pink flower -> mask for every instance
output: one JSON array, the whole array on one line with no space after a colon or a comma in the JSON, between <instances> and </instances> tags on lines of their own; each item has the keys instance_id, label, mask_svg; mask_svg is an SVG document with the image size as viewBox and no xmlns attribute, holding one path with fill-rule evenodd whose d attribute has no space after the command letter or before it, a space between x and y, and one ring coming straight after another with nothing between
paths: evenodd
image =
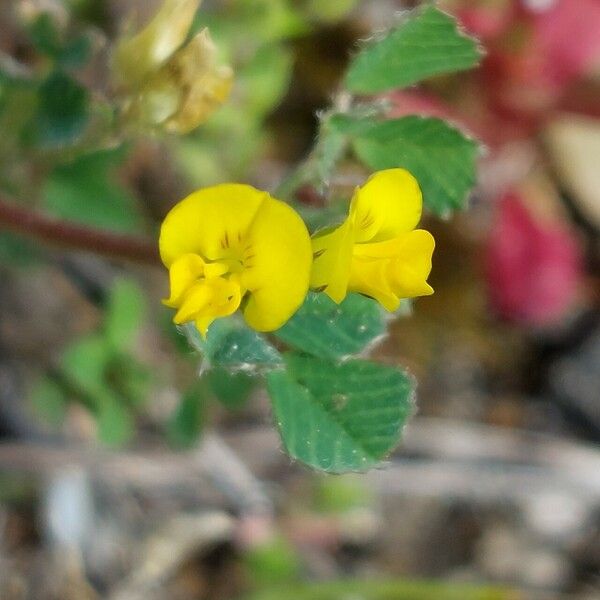
<instances>
[{"instance_id":1,"label":"pink flower","mask_svg":"<svg viewBox=\"0 0 600 600\"><path fill-rule=\"evenodd\" d=\"M527 325L539 326L548 325L561 319L573 304L582 278L583 268L582 250L574 233L561 222L541 220L527 209L519 195L514 192L508 194L500 201L496 218L488 241L486 272L491 304L498 315L508 320Z\"/></svg>"}]
</instances>

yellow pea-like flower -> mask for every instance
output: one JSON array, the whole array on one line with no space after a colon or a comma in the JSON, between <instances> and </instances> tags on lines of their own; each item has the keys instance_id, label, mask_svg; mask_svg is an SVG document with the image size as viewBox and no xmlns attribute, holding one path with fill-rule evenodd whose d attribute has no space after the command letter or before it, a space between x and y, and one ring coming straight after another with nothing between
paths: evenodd
<instances>
[{"instance_id":1,"label":"yellow pea-like flower","mask_svg":"<svg viewBox=\"0 0 600 600\"><path fill-rule=\"evenodd\" d=\"M348 219L337 228L315 235L312 241L314 260L311 276L311 287L323 291L337 303L341 302L349 291L361 293L376 299L389 311L394 311L399 307L401 299L433 294L433 290L426 280L431 270L432 256L435 244L433 236L425 230L415 229L421 217L422 209L422 195L417 180L407 171L399 168L380 171L371 176L363 186L357 188L351 202Z\"/></svg>"},{"instance_id":2,"label":"yellow pea-like flower","mask_svg":"<svg viewBox=\"0 0 600 600\"><path fill-rule=\"evenodd\" d=\"M169 270L170 282L170 297L163 303L177 310L173 322L180 324L193 321L204 336L213 320L233 314L239 307L248 325L259 331L277 330L290 318L302 303L308 291L312 258L310 237L304 222L290 206L251 186L239 184L223 184L196 191L180 202L168 213L161 227L159 244L161 259Z\"/></svg>"}]
</instances>

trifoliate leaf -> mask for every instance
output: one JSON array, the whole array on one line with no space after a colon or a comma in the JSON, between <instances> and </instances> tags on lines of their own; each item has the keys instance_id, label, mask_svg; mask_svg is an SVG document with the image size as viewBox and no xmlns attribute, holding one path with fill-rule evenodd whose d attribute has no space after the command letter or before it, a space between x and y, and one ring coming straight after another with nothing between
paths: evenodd
<instances>
[{"instance_id":1,"label":"trifoliate leaf","mask_svg":"<svg viewBox=\"0 0 600 600\"><path fill-rule=\"evenodd\" d=\"M476 173L477 143L441 119L412 116L389 120L353 119L344 115L336 115L329 123L351 136L354 150L358 157L370 168L376 170L399 167L409 170L417 179L422 189L425 207L441 216L449 216L453 210L464 208L470 190L475 183Z\"/></svg>"},{"instance_id":2,"label":"trifoliate leaf","mask_svg":"<svg viewBox=\"0 0 600 600\"><path fill-rule=\"evenodd\" d=\"M403 426L413 407L413 382L403 370L360 360L351 360L340 364L316 358L292 354L286 357L286 370L273 371L267 375L268 389L272 401L275 419L285 448L291 456L317 469L336 473L365 470L377 464L392 450L399 440Z\"/></svg>"},{"instance_id":3,"label":"trifoliate leaf","mask_svg":"<svg viewBox=\"0 0 600 600\"><path fill-rule=\"evenodd\" d=\"M205 340L201 335L193 323L188 323L181 328L194 348L203 354L209 365L224 367L234 370L246 369L250 370L257 367L271 367L281 364L281 357L278 351L259 333L251 329L240 319L230 317L225 319L218 319L210 325Z\"/></svg>"},{"instance_id":4,"label":"trifoliate leaf","mask_svg":"<svg viewBox=\"0 0 600 600\"><path fill-rule=\"evenodd\" d=\"M459 31L453 18L434 7L430 6L418 12L412 14L382 39L368 45L353 58L346 77L346 86L352 92L370 94L408 86L435 75L465 70L475 66L480 58L480 52L475 40L466 36Z\"/></svg>"},{"instance_id":5,"label":"trifoliate leaf","mask_svg":"<svg viewBox=\"0 0 600 600\"><path fill-rule=\"evenodd\" d=\"M323 293L309 293L303 305L287 323L275 333L277 337L296 349L318 357L333 359L359 353L385 332L384 316L377 303L373 300L357 294L349 294L339 306Z\"/></svg>"}]
</instances>

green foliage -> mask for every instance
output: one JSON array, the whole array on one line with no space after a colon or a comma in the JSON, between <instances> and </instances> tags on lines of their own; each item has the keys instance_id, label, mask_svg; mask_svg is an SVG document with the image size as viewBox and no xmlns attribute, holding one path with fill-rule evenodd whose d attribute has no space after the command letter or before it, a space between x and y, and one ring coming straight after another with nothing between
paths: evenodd
<instances>
[{"instance_id":1,"label":"green foliage","mask_svg":"<svg viewBox=\"0 0 600 600\"><path fill-rule=\"evenodd\" d=\"M41 54L45 55L63 67L68 68L77 68L82 66L88 61L91 51L91 45L89 37L83 34L70 39L65 40L52 17L49 13L41 13L33 22L29 29L29 36L33 45Z\"/></svg>"},{"instance_id":2,"label":"green foliage","mask_svg":"<svg viewBox=\"0 0 600 600\"><path fill-rule=\"evenodd\" d=\"M102 398L98 405L96 414L97 418L97 434L100 441L109 446L118 447L128 441L133 434L134 429L134 425L131 413L127 407L120 398L108 395Z\"/></svg>"},{"instance_id":3,"label":"green foliage","mask_svg":"<svg viewBox=\"0 0 600 600\"><path fill-rule=\"evenodd\" d=\"M353 473L347 475L333 478L325 477L320 477L315 492L315 509L320 512L334 514L340 514L358 508L369 506L372 501L372 496L363 479Z\"/></svg>"},{"instance_id":4,"label":"green foliage","mask_svg":"<svg viewBox=\"0 0 600 600\"><path fill-rule=\"evenodd\" d=\"M377 303L373 300L357 294L350 294L339 306L326 295L310 292L303 305L287 323L275 333L277 337L296 349L315 356L330 359L336 359L360 353L371 343L386 332L383 313Z\"/></svg>"},{"instance_id":5,"label":"green foliage","mask_svg":"<svg viewBox=\"0 0 600 600\"><path fill-rule=\"evenodd\" d=\"M331 125L351 137L355 153L366 165L375 170L397 167L407 168L417 179L423 192L425 207L440 216L449 216L453 210L464 207L470 190L475 182L478 147L477 143L440 119L411 116L391 120L358 119L343 115L337 115L331 118Z\"/></svg>"},{"instance_id":6,"label":"green foliage","mask_svg":"<svg viewBox=\"0 0 600 600\"><path fill-rule=\"evenodd\" d=\"M97 331L75 340L64 351L57 366L59 376L56 380L42 379L34 389L32 396L34 408L51 422L58 424L63 418L68 402L75 400L83 404L96 417L98 438L107 445L119 446L130 438L134 431L133 414L146 399L151 381L151 375L148 369L131 354L133 341L142 323L145 306L143 294L134 282L123 278L116 280L107 300L107 310L103 326Z\"/></svg>"},{"instance_id":7,"label":"green foliage","mask_svg":"<svg viewBox=\"0 0 600 600\"><path fill-rule=\"evenodd\" d=\"M88 107L89 99L87 90L71 77L62 71L56 70L46 79L39 89L38 100L38 109L33 125L35 129L35 137L39 145L53 147L65 145L73 142L82 136L88 121Z\"/></svg>"},{"instance_id":8,"label":"green foliage","mask_svg":"<svg viewBox=\"0 0 600 600\"><path fill-rule=\"evenodd\" d=\"M182 448L187 448L192 446L196 442L204 424L205 416L205 410L207 398L206 385L204 381L200 380L189 388L183 395L179 405L171 417L167 425L167 436L172 445Z\"/></svg>"},{"instance_id":9,"label":"green foliage","mask_svg":"<svg viewBox=\"0 0 600 600\"><path fill-rule=\"evenodd\" d=\"M402 428L413 407L413 382L404 371L370 362L359 360L336 363L305 356L292 354L285 357L287 370L273 371L267 376L268 390L273 404L274 414L284 446L290 455L310 466L329 472L363 471L375 465L387 455L398 442Z\"/></svg>"},{"instance_id":10,"label":"green foliage","mask_svg":"<svg viewBox=\"0 0 600 600\"><path fill-rule=\"evenodd\" d=\"M454 72L471 68L476 65L480 57L480 52L475 41L459 32L454 19L431 5L405 20L382 39L369 44L353 59L346 76L346 86L351 92L370 94L408 86L435 75Z\"/></svg>"},{"instance_id":11,"label":"green foliage","mask_svg":"<svg viewBox=\"0 0 600 600\"><path fill-rule=\"evenodd\" d=\"M232 317L227 319L218 319L210 325L205 340L192 322L181 327L183 331L192 345L203 354L208 366L217 366L226 367L232 370L245 369L253 369L259 367L268 368L281 364L281 357L277 350L260 334L247 327L243 321Z\"/></svg>"},{"instance_id":12,"label":"green foliage","mask_svg":"<svg viewBox=\"0 0 600 600\"><path fill-rule=\"evenodd\" d=\"M237 410L244 407L250 395L258 383L256 375L250 374L243 371L230 371L223 367L213 367L205 375L209 388L215 397L222 405L231 410Z\"/></svg>"},{"instance_id":13,"label":"green foliage","mask_svg":"<svg viewBox=\"0 0 600 600\"><path fill-rule=\"evenodd\" d=\"M80 338L71 344L63 354L61 362L62 372L77 389L95 401L109 395L105 375L110 358L110 347L103 336L95 334Z\"/></svg>"},{"instance_id":14,"label":"green foliage","mask_svg":"<svg viewBox=\"0 0 600 600\"><path fill-rule=\"evenodd\" d=\"M205 424L207 403L215 397L227 408L242 408L264 374L282 441L291 456L307 465L326 472L362 471L379 463L394 448L413 406L414 381L401 369L359 359L386 331L386 319L375 300L351 293L339 306L323 294L310 293L297 313L272 338L249 329L239 316L215 320L204 339L192 323L181 327L191 345L204 356L201 379L184 393L165 430L169 441L180 448L193 445ZM108 142L128 136L126 113L112 100L90 93L73 71L89 61L91 46L89 36L69 34L80 29L74 22L64 28L44 13L27 30L37 59L17 75L0 73L0 186L19 197L42 198L44 211L60 218L126 233L138 233L144 224L132 194L116 177L127 148L100 150ZM401 166L413 172L422 187L426 208L443 217L463 206L475 179L476 143L442 120L412 116L384 121L376 102L360 108L350 94L376 94L416 84L427 78L470 68L480 59L476 42L461 33L452 18L430 5L410 14L387 35L364 46L351 61L337 109L323 113L318 140L307 161L280 187L276 195L294 201L294 192L306 182L322 193L329 185L349 150L371 171ZM223 60L235 69L235 86L230 100L201 129L183 139L168 139L180 166L192 185L204 186L228 180L245 180L271 141L266 120L288 92L294 57L289 41L310 31L313 21L336 22L356 5L356 0L327 3L308 0L299 4L290 0L233 0L225 3L212 3L197 14L194 31L208 25ZM148 394L151 374L133 355L133 343L146 315L144 296L133 282L120 278L110 292L101 328L67 346L52 379L43 379L33 393L34 406L51 421L59 425L71 400L81 402L96 417L99 437L111 446L124 443L133 433L134 417ZM249 554L247 563L256 582L271 585L294 579L298 570L297 557L280 539ZM326 207L298 206L311 230L340 221L347 212L347 198L334 198ZM342 510L358 500L354 489L340 484L323 486L320 502L328 510ZM48 175L25 190L29 171L14 179L21 152L35 151L30 172ZM69 0L69 4L99 20L96 2ZM11 255L11 239L0 237L0 254ZM406 587L417 599L423 588ZM328 598L328 587L314 592ZM282 357L278 346L292 349Z\"/></svg>"},{"instance_id":15,"label":"green foliage","mask_svg":"<svg viewBox=\"0 0 600 600\"><path fill-rule=\"evenodd\" d=\"M34 243L26 239L24 239L8 231L2 231L0 234L0 263L23 268L35 265L41 259L41 253Z\"/></svg>"},{"instance_id":16,"label":"green foliage","mask_svg":"<svg viewBox=\"0 0 600 600\"><path fill-rule=\"evenodd\" d=\"M359 598L363 600L513 600L519 597L514 590L500 587L448 582L408 580L383 581L379 580L346 580L312 584L300 584L285 588L277 587L261 591L248 597L247 600L322 600L345 600L349 598Z\"/></svg>"},{"instance_id":17,"label":"green foliage","mask_svg":"<svg viewBox=\"0 0 600 600\"><path fill-rule=\"evenodd\" d=\"M115 178L114 170L123 158L123 149L100 151L82 155L67 164L56 167L45 182L42 192L46 209L58 217L121 232L138 232L141 225L141 218L136 209L134 196Z\"/></svg>"},{"instance_id":18,"label":"green foliage","mask_svg":"<svg viewBox=\"0 0 600 600\"><path fill-rule=\"evenodd\" d=\"M243 91L246 110L257 118L264 118L282 98L289 85L293 60L291 51L276 44L261 45L238 77L238 84Z\"/></svg>"},{"instance_id":19,"label":"green foliage","mask_svg":"<svg viewBox=\"0 0 600 600\"><path fill-rule=\"evenodd\" d=\"M114 282L109 295L104 325L106 337L115 350L125 350L131 346L132 337L139 329L145 317L146 309L146 300L140 288L129 279L121 278Z\"/></svg>"},{"instance_id":20,"label":"green foliage","mask_svg":"<svg viewBox=\"0 0 600 600\"><path fill-rule=\"evenodd\" d=\"M425 206L439 216L448 217L454 210L464 208L470 190L474 184L478 144L458 130L440 119L412 116L396 119L381 119L376 116L382 109L374 103L366 106L353 106L344 114L329 113L322 118L318 143L306 163L289 185L284 187L286 194L306 182L319 186L330 177L349 144L355 154L371 171L403 166L414 174L423 190ZM386 36L367 45L352 60L345 81L348 90L357 93L374 94L412 85L432 76L472 68L479 61L481 53L476 41L462 34L458 29L454 19L431 5L407 15L399 26L390 31Z\"/></svg>"},{"instance_id":21,"label":"green foliage","mask_svg":"<svg viewBox=\"0 0 600 600\"><path fill-rule=\"evenodd\" d=\"M311 17L327 23L334 23L343 19L357 6L359 0L337 0L334 2L324 2L321 0L308 0L307 5L307 9L308 13Z\"/></svg>"},{"instance_id":22,"label":"green foliage","mask_svg":"<svg viewBox=\"0 0 600 600\"><path fill-rule=\"evenodd\" d=\"M59 33L56 25L52 17L49 13L41 13L32 23L29 29L29 36L32 43L36 50L45 55L54 57L59 54L62 46Z\"/></svg>"},{"instance_id":23,"label":"green foliage","mask_svg":"<svg viewBox=\"0 0 600 600\"><path fill-rule=\"evenodd\" d=\"M67 400L65 392L60 385L50 378L44 378L38 382L32 391L31 396L32 405L36 413L51 425L56 426L60 425L63 421L65 417L67 408Z\"/></svg>"},{"instance_id":24,"label":"green foliage","mask_svg":"<svg viewBox=\"0 0 600 600\"><path fill-rule=\"evenodd\" d=\"M244 563L249 572L251 581L255 587L260 588L267 586L280 585L291 582L297 579L300 571L300 559L292 546L282 536L277 536L267 542L249 549L244 555Z\"/></svg>"},{"instance_id":25,"label":"green foliage","mask_svg":"<svg viewBox=\"0 0 600 600\"><path fill-rule=\"evenodd\" d=\"M269 135L264 126L265 119L281 100L287 91L291 77L293 59L291 50L283 42L306 32L308 28L306 21L289 0L236 0L230 3L215 6L212 12L202 10L198 12L195 30L208 26L214 40L223 53L223 60L232 66L235 73L234 90L228 102L216 112L203 127L174 145L177 162L192 185L204 186L247 177L248 171L267 146Z\"/></svg>"},{"instance_id":26,"label":"green foliage","mask_svg":"<svg viewBox=\"0 0 600 600\"><path fill-rule=\"evenodd\" d=\"M235 35L237 30L238 39L241 32L262 42L274 42L302 35L308 31L308 26L302 15L295 7L291 0L234 0L225 7L223 12L211 15L203 11L198 12L198 27L206 23L216 35Z\"/></svg>"}]
</instances>

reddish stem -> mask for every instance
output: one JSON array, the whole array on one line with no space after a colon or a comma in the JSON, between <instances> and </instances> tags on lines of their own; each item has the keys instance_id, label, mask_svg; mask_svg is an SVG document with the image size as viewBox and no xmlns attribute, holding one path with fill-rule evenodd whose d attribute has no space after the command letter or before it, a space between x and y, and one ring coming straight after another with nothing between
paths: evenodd
<instances>
[{"instance_id":1,"label":"reddish stem","mask_svg":"<svg viewBox=\"0 0 600 600\"><path fill-rule=\"evenodd\" d=\"M9 229L17 233L66 248L86 251L113 258L127 260L152 265L160 264L158 249L156 244L143 238L110 232L68 222L46 216L6 201L0 197L0 228Z\"/></svg>"}]
</instances>

